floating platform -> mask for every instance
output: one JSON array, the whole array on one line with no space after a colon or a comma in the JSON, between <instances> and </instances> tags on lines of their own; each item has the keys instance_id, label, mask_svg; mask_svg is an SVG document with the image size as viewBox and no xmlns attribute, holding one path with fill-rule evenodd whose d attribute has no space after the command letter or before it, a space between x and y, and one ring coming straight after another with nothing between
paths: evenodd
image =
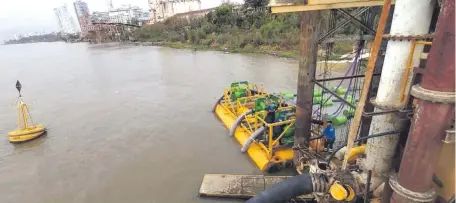
<instances>
[{"instance_id":1,"label":"floating platform","mask_svg":"<svg viewBox=\"0 0 456 203\"><path fill-rule=\"evenodd\" d=\"M250 146L247 151L248 154L255 163L262 171L266 171L271 164L280 163L293 159L293 149L289 148L274 149L274 156L271 160L268 156L268 154L262 147L259 143L253 142ZM216 107L215 112L226 128L229 130L236 120L236 116L230 111L219 104ZM244 129L240 127L235 130L234 136L241 146L247 141L251 134Z\"/></svg>"},{"instance_id":2,"label":"floating platform","mask_svg":"<svg viewBox=\"0 0 456 203\"><path fill-rule=\"evenodd\" d=\"M235 198L242 199L248 199L253 197L257 195L274 184L278 183L293 176L275 176L253 175L240 175L218 174L206 174L203 179L201 187L199 193L200 196L207 197ZM315 200L312 194L300 196L293 200L299 202L307 202Z\"/></svg>"},{"instance_id":3,"label":"floating platform","mask_svg":"<svg viewBox=\"0 0 456 203\"><path fill-rule=\"evenodd\" d=\"M38 125L34 126L31 126L24 129L20 129L12 131L8 133L8 138L11 143L19 143L29 141L34 139L37 138L42 135L46 132L46 128L42 125Z\"/></svg>"}]
</instances>

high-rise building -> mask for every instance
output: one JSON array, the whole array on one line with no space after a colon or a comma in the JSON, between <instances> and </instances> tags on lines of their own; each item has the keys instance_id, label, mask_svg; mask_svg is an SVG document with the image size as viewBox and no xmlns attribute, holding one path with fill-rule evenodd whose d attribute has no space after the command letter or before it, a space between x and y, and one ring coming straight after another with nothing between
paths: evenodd
<instances>
[{"instance_id":1,"label":"high-rise building","mask_svg":"<svg viewBox=\"0 0 456 203\"><path fill-rule=\"evenodd\" d=\"M145 22L149 21L149 12L145 13L140 7L128 5L124 5L118 8L111 9L107 12L94 12L91 16L91 22L96 24L99 23L108 23L131 24L141 24ZM145 14L146 13L146 17Z\"/></svg>"},{"instance_id":2,"label":"high-rise building","mask_svg":"<svg viewBox=\"0 0 456 203\"><path fill-rule=\"evenodd\" d=\"M201 0L147 0L149 1L150 13L150 19L151 23L163 21L167 19L168 18L180 13L184 13L192 11L196 11L201 10Z\"/></svg>"},{"instance_id":3,"label":"high-rise building","mask_svg":"<svg viewBox=\"0 0 456 203\"><path fill-rule=\"evenodd\" d=\"M69 12L68 13L68 8L66 4L65 5L54 9L55 15L56 15L59 28L59 31L65 34L76 34L77 32L76 28L76 24L74 20L71 16Z\"/></svg>"},{"instance_id":4,"label":"high-rise building","mask_svg":"<svg viewBox=\"0 0 456 203\"><path fill-rule=\"evenodd\" d=\"M90 12L88 6L89 5L85 2L78 0L73 3L75 10L76 16L78 20L80 26L81 34L82 37L86 36L93 26L90 20Z\"/></svg>"},{"instance_id":5,"label":"high-rise building","mask_svg":"<svg viewBox=\"0 0 456 203\"><path fill-rule=\"evenodd\" d=\"M82 16L89 15L90 13L88 6L89 5L85 2L78 0L73 3L75 10L77 16Z\"/></svg>"},{"instance_id":6,"label":"high-rise building","mask_svg":"<svg viewBox=\"0 0 456 203\"><path fill-rule=\"evenodd\" d=\"M135 6L128 5L124 5L120 7L109 11L109 22L114 23L120 23L127 24L132 23L133 19L137 20L142 16L143 12L139 7Z\"/></svg>"}]
</instances>

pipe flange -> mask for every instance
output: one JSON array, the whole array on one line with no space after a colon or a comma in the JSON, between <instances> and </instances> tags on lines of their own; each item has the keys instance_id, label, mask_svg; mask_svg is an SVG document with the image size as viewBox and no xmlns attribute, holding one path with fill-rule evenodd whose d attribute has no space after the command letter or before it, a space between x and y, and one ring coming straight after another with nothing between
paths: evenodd
<instances>
[{"instance_id":1,"label":"pipe flange","mask_svg":"<svg viewBox=\"0 0 456 203\"><path fill-rule=\"evenodd\" d=\"M414 85L412 88L411 93L416 98L428 101L442 103L448 104L452 104L455 103L455 92L444 92L429 90L422 87L418 85Z\"/></svg>"},{"instance_id":2,"label":"pipe flange","mask_svg":"<svg viewBox=\"0 0 456 203\"><path fill-rule=\"evenodd\" d=\"M397 174L394 173L390 175L389 183L392 189L398 194L406 198L416 202L430 202L434 200L436 196L436 193L434 189L432 189L428 191L423 193L410 191L399 184Z\"/></svg>"},{"instance_id":3,"label":"pipe flange","mask_svg":"<svg viewBox=\"0 0 456 203\"><path fill-rule=\"evenodd\" d=\"M329 189L329 181L328 177L324 174L318 174L312 173L311 176L312 184L313 188L313 192L320 193L327 193Z\"/></svg>"}]
</instances>

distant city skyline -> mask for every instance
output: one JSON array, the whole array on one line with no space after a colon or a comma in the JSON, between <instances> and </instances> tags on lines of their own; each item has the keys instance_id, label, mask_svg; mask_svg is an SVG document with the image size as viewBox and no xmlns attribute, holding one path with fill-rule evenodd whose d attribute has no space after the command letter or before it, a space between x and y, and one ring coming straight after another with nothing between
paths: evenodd
<instances>
[{"instance_id":1,"label":"distant city skyline","mask_svg":"<svg viewBox=\"0 0 456 203\"><path fill-rule=\"evenodd\" d=\"M59 30L57 21L53 9L68 4L68 9L75 20L77 19L74 11L73 2L76 0L48 0L44 1L30 0L23 0L19 1L8 1L2 2L2 6L0 6L0 42L14 37L15 34L20 34L24 35L28 33L52 32L56 32ZM148 9L148 0L113 0L113 7L130 4L144 9ZM96 11L106 11L108 7L106 0L84 0L87 2L91 12ZM202 9L214 7L219 5L223 0L201 0L202 4ZM230 0L234 3L242 3L244 0Z\"/></svg>"}]
</instances>

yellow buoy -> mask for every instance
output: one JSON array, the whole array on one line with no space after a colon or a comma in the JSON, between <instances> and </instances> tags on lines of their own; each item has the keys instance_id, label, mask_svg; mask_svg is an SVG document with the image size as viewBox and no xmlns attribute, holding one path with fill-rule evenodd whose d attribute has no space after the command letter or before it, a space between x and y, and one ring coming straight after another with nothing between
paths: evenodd
<instances>
[{"instance_id":1,"label":"yellow buoy","mask_svg":"<svg viewBox=\"0 0 456 203\"><path fill-rule=\"evenodd\" d=\"M16 143L29 141L40 136L44 134L46 130L45 126L41 125L34 125L27 105L21 101L21 96L19 96L18 109L18 128L15 130L8 133L8 138L11 143ZM16 86L20 93L21 85L18 80Z\"/></svg>"}]
</instances>

